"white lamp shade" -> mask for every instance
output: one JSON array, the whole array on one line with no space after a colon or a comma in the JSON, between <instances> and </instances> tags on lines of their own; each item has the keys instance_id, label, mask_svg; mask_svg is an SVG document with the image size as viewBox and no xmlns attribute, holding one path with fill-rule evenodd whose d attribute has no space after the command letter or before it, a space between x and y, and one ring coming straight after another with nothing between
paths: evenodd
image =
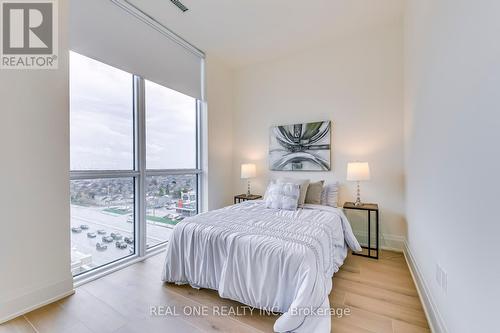
<instances>
[{"instance_id":1,"label":"white lamp shade","mask_svg":"<svg viewBox=\"0 0 500 333\"><path fill-rule=\"evenodd\" d=\"M252 178L256 177L256 165L254 164L249 163L247 164L242 164L241 167L241 179L245 179Z\"/></svg>"},{"instance_id":2,"label":"white lamp shade","mask_svg":"<svg viewBox=\"0 0 500 333\"><path fill-rule=\"evenodd\" d=\"M362 181L369 180L370 178L370 173L369 164L366 162L350 162L347 166L347 180L350 181Z\"/></svg>"}]
</instances>

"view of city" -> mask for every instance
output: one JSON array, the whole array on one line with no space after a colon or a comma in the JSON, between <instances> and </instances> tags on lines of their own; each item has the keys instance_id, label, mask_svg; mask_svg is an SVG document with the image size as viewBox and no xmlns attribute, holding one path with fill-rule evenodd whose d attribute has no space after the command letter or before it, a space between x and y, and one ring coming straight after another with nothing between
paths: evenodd
<instances>
[{"instance_id":1,"label":"view of city","mask_svg":"<svg viewBox=\"0 0 500 333\"><path fill-rule=\"evenodd\" d=\"M174 226L184 218L197 213L197 174L146 176L144 194L145 202L140 202L133 176L116 178L95 178L94 171L109 171L111 175L117 171L177 170L181 169L192 170L197 168L197 102L195 98L75 52L70 52L70 160L71 170L80 172L79 177L71 181L71 243L72 273L76 275L137 253L135 246L144 239L135 234L137 225L135 209L144 205L146 216L145 247L150 248L168 241ZM140 125L145 134L144 138L139 137L139 144L145 147L145 165L136 166L134 161L138 156L138 150L134 148L134 141L137 136L134 119L135 113L133 101L139 98L145 98L145 122ZM134 77L139 78L144 85L144 89L134 90Z\"/></svg>"},{"instance_id":2,"label":"view of city","mask_svg":"<svg viewBox=\"0 0 500 333\"><path fill-rule=\"evenodd\" d=\"M72 270L74 275L78 274L128 256L134 253L134 178L105 178L99 179L71 180L71 214ZM196 187L197 183L196 175L171 175L167 176L152 176L146 178L146 197L147 247L151 247L159 244L168 241L173 227L184 218L197 213Z\"/></svg>"}]
</instances>

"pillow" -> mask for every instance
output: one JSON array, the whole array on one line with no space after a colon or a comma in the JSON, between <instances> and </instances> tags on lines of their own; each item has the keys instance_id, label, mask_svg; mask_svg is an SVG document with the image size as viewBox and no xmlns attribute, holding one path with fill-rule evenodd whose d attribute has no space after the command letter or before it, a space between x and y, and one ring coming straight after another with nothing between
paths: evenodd
<instances>
[{"instance_id":1,"label":"pillow","mask_svg":"<svg viewBox=\"0 0 500 333\"><path fill-rule=\"evenodd\" d=\"M323 188L324 181L322 180L317 182L309 183L306 194L305 203L310 204L315 204L319 205L321 204L321 200Z\"/></svg>"},{"instance_id":2,"label":"pillow","mask_svg":"<svg viewBox=\"0 0 500 333\"><path fill-rule=\"evenodd\" d=\"M286 183L271 183L266 191L267 195L265 200L265 204L267 208L279 209L290 210L296 210L298 206L298 202L300 195L300 187L298 184Z\"/></svg>"},{"instance_id":3,"label":"pillow","mask_svg":"<svg viewBox=\"0 0 500 333\"><path fill-rule=\"evenodd\" d=\"M299 207L304 205L306 196L307 190L309 183L309 179L297 179L286 177L284 178L278 178L275 182L279 184L280 183L287 183L296 184L300 186L300 195L298 203Z\"/></svg>"},{"instance_id":4,"label":"pillow","mask_svg":"<svg viewBox=\"0 0 500 333\"><path fill-rule=\"evenodd\" d=\"M338 205L338 182L334 182L336 183L327 184L323 189L321 196L321 204L324 205L333 207L337 207Z\"/></svg>"}]
</instances>

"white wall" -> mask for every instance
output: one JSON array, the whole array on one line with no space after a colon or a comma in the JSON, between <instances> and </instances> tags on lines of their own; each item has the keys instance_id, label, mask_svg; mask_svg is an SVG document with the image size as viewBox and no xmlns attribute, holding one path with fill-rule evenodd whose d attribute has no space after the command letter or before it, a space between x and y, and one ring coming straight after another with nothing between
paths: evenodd
<instances>
[{"instance_id":1,"label":"white wall","mask_svg":"<svg viewBox=\"0 0 500 333\"><path fill-rule=\"evenodd\" d=\"M499 249L500 221L495 210L498 204L500 157L498 145L500 141L500 44L498 39L500 2L492 0L473 1L461 0L408 0L407 4L405 41L406 127L407 212L409 249L419 267L431 299L437 310L436 330L456 333L498 331L497 311L500 307L500 253ZM436 264L440 264L447 273L447 293L439 288L435 278Z\"/></svg>"},{"instance_id":2,"label":"white wall","mask_svg":"<svg viewBox=\"0 0 500 333\"><path fill-rule=\"evenodd\" d=\"M222 62L215 58L208 55L206 62L206 72L208 128L208 165L207 169L208 177L206 184L208 188L208 193L207 197L209 210L220 208L228 205L232 203L232 191L233 185L231 176L232 172L233 142L233 114L234 110L233 105L233 72Z\"/></svg>"},{"instance_id":3,"label":"white wall","mask_svg":"<svg viewBox=\"0 0 500 333\"><path fill-rule=\"evenodd\" d=\"M342 182L341 203L355 198L355 184L346 182L346 167L348 161L358 160L369 161L372 173L372 180L362 184L362 199L366 202L378 202L381 208L382 233L385 238L384 246L400 248L406 231L404 215L403 142L403 43L402 38L403 25L401 21L369 31L332 41L326 45L271 62L254 65L237 71L235 80L234 155L233 167L234 193L245 193L246 183L238 178L240 163L252 161L257 164L258 178L252 181L253 193L263 194L269 178L286 174L301 178L336 180ZM331 119L333 126L332 172L301 172L289 173L269 171L268 162L269 129L273 125L290 124Z\"/></svg>"},{"instance_id":4,"label":"white wall","mask_svg":"<svg viewBox=\"0 0 500 333\"><path fill-rule=\"evenodd\" d=\"M69 124L67 16L68 10L66 1L59 1L59 70L0 70L0 97L2 118L0 133L0 142L2 154L1 170L2 180L0 206L2 214L0 222L0 322L29 308L71 291L73 287L70 265L70 239L69 184Z\"/></svg>"}]
</instances>

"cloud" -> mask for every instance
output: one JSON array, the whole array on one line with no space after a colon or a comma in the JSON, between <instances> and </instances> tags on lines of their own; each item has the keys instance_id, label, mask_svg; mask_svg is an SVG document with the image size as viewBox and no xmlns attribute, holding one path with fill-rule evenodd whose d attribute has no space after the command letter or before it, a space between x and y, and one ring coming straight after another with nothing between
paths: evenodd
<instances>
[{"instance_id":1,"label":"cloud","mask_svg":"<svg viewBox=\"0 0 500 333\"><path fill-rule=\"evenodd\" d=\"M133 169L133 75L72 52L71 52L70 78L71 132L71 170L116 170ZM196 99L146 80L146 112L147 164L148 169L187 168L196 168Z\"/></svg>"}]
</instances>

